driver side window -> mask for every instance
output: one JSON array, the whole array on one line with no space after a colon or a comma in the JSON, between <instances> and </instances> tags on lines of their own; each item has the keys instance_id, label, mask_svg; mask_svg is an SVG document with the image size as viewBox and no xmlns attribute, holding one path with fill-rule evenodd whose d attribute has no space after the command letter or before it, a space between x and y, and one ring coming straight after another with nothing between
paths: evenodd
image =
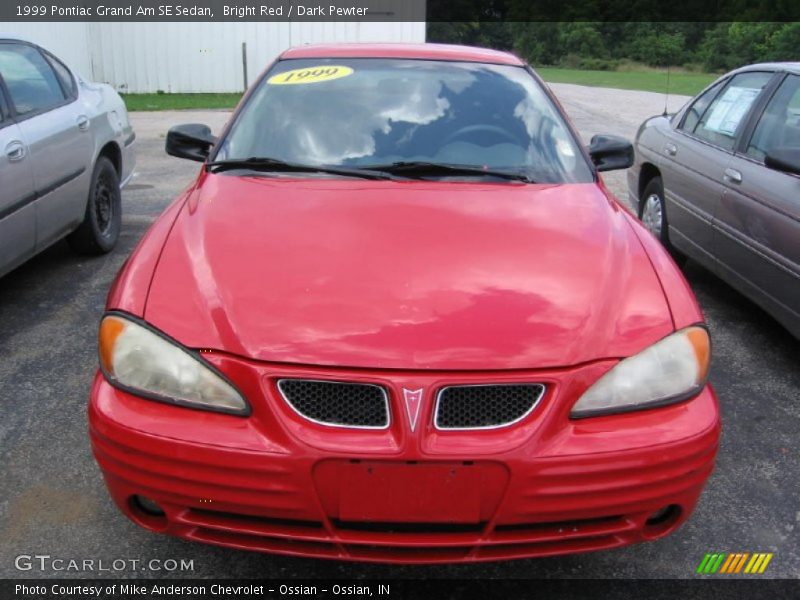
<instances>
[{"instance_id":1,"label":"driver side window","mask_svg":"<svg viewBox=\"0 0 800 600\"><path fill-rule=\"evenodd\" d=\"M691 107L687 111L686 116L680 128L689 133L693 133L696 126L704 114L709 105L713 100L719 91L726 82L723 80L710 88L696 99Z\"/></svg>"},{"instance_id":2,"label":"driver side window","mask_svg":"<svg viewBox=\"0 0 800 600\"><path fill-rule=\"evenodd\" d=\"M701 118L694 131L695 136L725 150L732 150L742 126L746 121L751 108L763 89L773 76L773 72L745 72L736 75L730 79L727 85L713 100Z\"/></svg>"}]
</instances>

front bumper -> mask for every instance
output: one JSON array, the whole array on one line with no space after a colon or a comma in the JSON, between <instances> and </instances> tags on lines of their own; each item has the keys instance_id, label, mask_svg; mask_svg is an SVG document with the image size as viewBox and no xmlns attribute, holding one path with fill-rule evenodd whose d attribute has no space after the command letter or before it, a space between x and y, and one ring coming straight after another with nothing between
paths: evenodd
<instances>
[{"instance_id":1,"label":"front bumper","mask_svg":"<svg viewBox=\"0 0 800 600\"><path fill-rule=\"evenodd\" d=\"M689 402L647 411L572 421L567 417L571 404L561 397L576 397L612 364L600 363L565 371L503 374L367 373L271 366L218 356L210 360L235 379L253 406L253 414L246 418L176 407L141 399L114 388L98 373L92 387L89 416L92 447L114 501L129 518L145 528L193 540L256 551L360 561L417 563L485 561L572 553L617 547L667 535L688 518L713 467L720 430L717 400L710 386ZM289 375L379 381L390 389L393 414L402 414L397 392L411 385L432 391L451 381L546 381L549 393L527 419L510 427L491 431L437 431L430 425L431 409L427 390L416 433L398 418L387 431L334 429L310 423L286 410L272 385L277 378ZM404 506L418 502L426 486L414 485L415 475L431 467L469 474L480 490L473 519L413 519L403 515ZM389 467L402 471L409 485L393 490L392 506L399 507L396 518L384 507L382 519L354 518L344 509L345 486L353 485L352 472ZM367 485L357 489L362 505L388 501L376 487ZM132 499L136 494L152 499L162 507L165 515L146 514ZM650 515L669 506L667 515L649 522ZM466 514L459 505L452 515Z\"/></svg>"}]
</instances>

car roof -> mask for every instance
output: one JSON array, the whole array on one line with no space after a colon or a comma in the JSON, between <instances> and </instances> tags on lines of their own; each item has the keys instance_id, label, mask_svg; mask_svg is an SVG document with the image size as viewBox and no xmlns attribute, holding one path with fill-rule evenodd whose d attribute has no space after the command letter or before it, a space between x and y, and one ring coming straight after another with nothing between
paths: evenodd
<instances>
[{"instance_id":1,"label":"car roof","mask_svg":"<svg viewBox=\"0 0 800 600\"><path fill-rule=\"evenodd\" d=\"M422 43L343 43L341 44L317 44L294 47L287 50L281 55L280 59L317 58L329 58L333 57L350 58L400 58L430 60L457 61L515 65L520 67L526 63L511 53L483 48L457 45Z\"/></svg>"},{"instance_id":2,"label":"car roof","mask_svg":"<svg viewBox=\"0 0 800 600\"><path fill-rule=\"evenodd\" d=\"M732 71L728 74L732 74L742 72L763 70L776 71L787 71L793 73L800 74L800 62L766 62L764 63L759 63L748 65Z\"/></svg>"},{"instance_id":3,"label":"car roof","mask_svg":"<svg viewBox=\"0 0 800 600\"><path fill-rule=\"evenodd\" d=\"M14 34L15 35L10 34L6 34L0 31L0 41L22 42L31 44L35 43L31 40L21 36Z\"/></svg>"}]
</instances>

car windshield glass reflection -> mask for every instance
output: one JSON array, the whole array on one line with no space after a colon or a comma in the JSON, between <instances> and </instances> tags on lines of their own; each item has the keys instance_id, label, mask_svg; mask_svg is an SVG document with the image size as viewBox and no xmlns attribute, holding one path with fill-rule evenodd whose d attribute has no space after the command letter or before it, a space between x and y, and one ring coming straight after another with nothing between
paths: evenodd
<instances>
[{"instance_id":1,"label":"car windshield glass reflection","mask_svg":"<svg viewBox=\"0 0 800 600\"><path fill-rule=\"evenodd\" d=\"M590 182L592 171L556 109L532 76L522 67L468 63L409 60L368 59L311 59L280 61L260 83L221 146L215 160L266 157L294 163L355 168L404 162L435 163L525 174L531 180L541 182ZM438 175L442 178L466 178L480 176L466 173Z\"/></svg>"}]
</instances>

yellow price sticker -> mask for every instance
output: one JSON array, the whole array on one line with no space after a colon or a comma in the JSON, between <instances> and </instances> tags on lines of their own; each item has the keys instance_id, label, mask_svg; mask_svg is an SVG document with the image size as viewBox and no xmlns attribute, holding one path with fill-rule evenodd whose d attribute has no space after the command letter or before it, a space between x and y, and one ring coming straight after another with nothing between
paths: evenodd
<instances>
[{"instance_id":1,"label":"yellow price sticker","mask_svg":"<svg viewBox=\"0 0 800 600\"><path fill-rule=\"evenodd\" d=\"M290 70L273 76L268 79L267 83L273 85L287 85L315 83L334 80L348 76L354 73L352 68L344 66L326 65L313 67Z\"/></svg>"}]
</instances>

